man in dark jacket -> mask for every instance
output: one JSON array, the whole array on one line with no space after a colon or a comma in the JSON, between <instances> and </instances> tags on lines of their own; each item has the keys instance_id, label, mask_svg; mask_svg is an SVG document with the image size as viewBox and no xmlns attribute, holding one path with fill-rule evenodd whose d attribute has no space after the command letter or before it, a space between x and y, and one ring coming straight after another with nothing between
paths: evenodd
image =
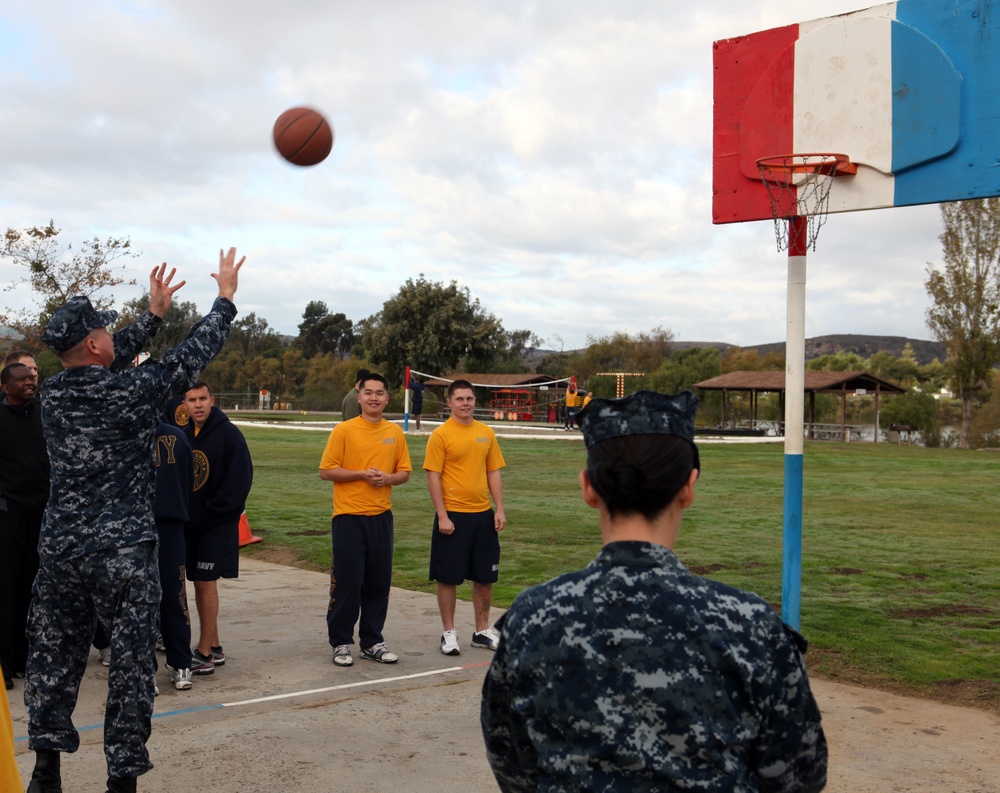
<instances>
[{"instance_id":1,"label":"man in dark jacket","mask_svg":"<svg viewBox=\"0 0 1000 793\"><path fill-rule=\"evenodd\" d=\"M0 408L0 659L7 691L13 688L13 676L24 677L27 654L26 626L32 586L38 567L38 542L44 509L49 493L49 462L37 397L37 374L26 364L18 362L5 366L0 374L0 385L4 394Z\"/></svg>"},{"instance_id":2,"label":"man in dark jacket","mask_svg":"<svg viewBox=\"0 0 1000 793\"><path fill-rule=\"evenodd\" d=\"M198 644L192 651L192 672L197 675L209 674L226 662L218 627L219 598L217 582L219 578L237 578L239 569L239 523L252 483L252 461L243 435L222 411L217 408L209 384L199 381L185 393L184 404L189 420L183 429L194 453L194 485L189 510L189 521L185 533L188 578L193 581L200 631Z\"/></svg>"},{"instance_id":3,"label":"man in dark jacket","mask_svg":"<svg viewBox=\"0 0 1000 793\"><path fill-rule=\"evenodd\" d=\"M156 332L180 284L172 285L164 263L150 274L150 310L113 336L106 328L118 317L115 311L97 311L86 296L73 297L53 314L41 339L59 356L63 371L47 380L41 394L42 422L51 462L51 487L39 544L40 565L29 615L29 647L24 698L28 713L29 747L37 753L29 793L57 793L61 790L60 753L77 751L80 736L71 721L96 622L111 629L111 652L104 734L109 793L136 791L136 777L152 768L146 746L150 733L154 691L154 654L160 597L153 501L153 451L155 431L167 399L187 387L223 347L236 312L233 301L243 260L231 249L221 253L216 279L220 292L210 312L192 327L186 338L155 364L133 368L133 360Z\"/></svg>"}]
</instances>

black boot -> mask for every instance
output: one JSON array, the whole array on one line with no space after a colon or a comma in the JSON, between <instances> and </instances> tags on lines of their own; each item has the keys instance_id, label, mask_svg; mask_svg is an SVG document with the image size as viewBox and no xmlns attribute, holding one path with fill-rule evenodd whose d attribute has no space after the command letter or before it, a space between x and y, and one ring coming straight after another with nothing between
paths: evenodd
<instances>
[{"instance_id":1,"label":"black boot","mask_svg":"<svg viewBox=\"0 0 1000 793\"><path fill-rule=\"evenodd\" d=\"M117 777L109 777L107 783L108 789L107 793L136 793L137 785L136 787L137 778L133 776Z\"/></svg>"},{"instance_id":2,"label":"black boot","mask_svg":"<svg viewBox=\"0 0 1000 793\"><path fill-rule=\"evenodd\" d=\"M62 793L60 767L60 752L51 750L36 750L36 762L28 788L26 793Z\"/></svg>"}]
</instances>

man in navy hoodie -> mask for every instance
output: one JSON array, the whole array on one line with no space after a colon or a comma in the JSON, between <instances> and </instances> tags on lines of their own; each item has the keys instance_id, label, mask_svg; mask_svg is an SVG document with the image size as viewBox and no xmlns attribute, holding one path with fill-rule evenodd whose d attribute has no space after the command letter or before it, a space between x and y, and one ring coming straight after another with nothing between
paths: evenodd
<instances>
[{"instance_id":1,"label":"man in navy hoodie","mask_svg":"<svg viewBox=\"0 0 1000 793\"><path fill-rule=\"evenodd\" d=\"M243 435L222 411L215 407L211 387L201 379L185 393L184 404L189 420L183 430L194 452L194 482L189 508L190 519L185 531L188 579L193 581L200 629L199 642L192 651L192 672L197 675L211 674L215 667L226 663L218 628L219 599L217 583L219 578L237 578L239 565L239 523L252 483L252 461Z\"/></svg>"}]
</instances>

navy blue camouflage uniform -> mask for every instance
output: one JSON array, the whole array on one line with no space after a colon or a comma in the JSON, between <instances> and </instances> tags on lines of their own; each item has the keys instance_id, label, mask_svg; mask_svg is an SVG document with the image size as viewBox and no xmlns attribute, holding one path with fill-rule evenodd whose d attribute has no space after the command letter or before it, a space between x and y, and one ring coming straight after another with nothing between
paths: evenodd
<instances>
[{"instance_id":1,"label":"navy blue camouflage uniform","mask_svg":"<svg viewBox=\"0 0 1000 793\"><path fill-rule=\"evenodd\" d=\"M224 344L237 308L221 296L181 343L155 363L136 368L127 368L157 330L157 320L150 312L114 335L115 360L110 369L97 365L69 368L48 379L42 389L43 424L51 460L51 492L41 533L40 562L29 619L30 642L25 697L29 718L29 748L73 753L79 746L79 736L71 721L95 623L111 627L111 653L103 744L111 777L138 776L152 767L145 744L150 734L154 687L154 643L157 636L160 586L157 564L157 533L153 512L153 446L156 427L167 399L189 387Z\"/></svg>"},{"instance_id":2,"label":"navy blue camouflage uniform","mask_svg":"<svg viewBox=\"0 0 1000 793\"><path fill-rule=\"evenodd\" d=\"M502 640L484 682L481 719L489 760L502 791L711 791L715 793L814 792L825 786L827 753L818 707L812 697L802 657L806 641L783 623L771 607L758 596L691 574L667 547L645 542L612 542L585 568L524 591L499 623Z\"/></svg>"}]
</instances>

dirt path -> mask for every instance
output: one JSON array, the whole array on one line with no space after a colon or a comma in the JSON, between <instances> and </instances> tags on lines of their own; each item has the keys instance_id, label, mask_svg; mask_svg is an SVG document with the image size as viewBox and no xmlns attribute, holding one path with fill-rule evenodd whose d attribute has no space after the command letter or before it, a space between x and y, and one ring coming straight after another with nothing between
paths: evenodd
<instances>
[{"instance_id":1,"label":"dirt path","mask_svg":"<svg viewBox=\"0 0 1000 793\"><path fill-rule=\"evenodd\" d=\"M997 793L1000 789L1000 718L986 712L815 679L812 686L821 709L830 752L828 793L910 793L938 791L949 793Z\"/></svg>"}]
</instances>

